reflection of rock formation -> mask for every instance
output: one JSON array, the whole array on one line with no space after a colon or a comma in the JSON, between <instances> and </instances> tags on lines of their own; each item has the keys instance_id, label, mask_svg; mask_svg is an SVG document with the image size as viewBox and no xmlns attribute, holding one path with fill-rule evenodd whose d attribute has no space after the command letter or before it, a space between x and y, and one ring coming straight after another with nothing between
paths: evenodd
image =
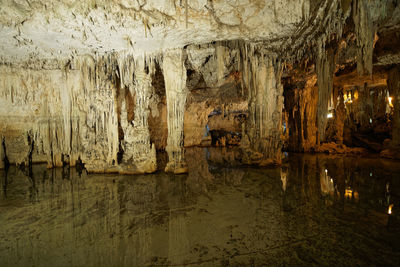
<instances>
[{"instance_id":1,"label":"reflection of rock formation","mask_svg":"<svg viewBox=\"0 0 400 267\"><path fill-rule=\"evenodd\" d=\"M321 192L324 195L329 195L333 196L334 192L334 186L333 179L328 175L328 171L326 169L320 173Z\"/></svg>"},{"instance_id":2,"label":"reflection of rock formation","mask_svg":"<svg viewBox=\"0 0 400 267\"><path fill-rule=\"evenodd\" d=\"M287 247L306 245L307 250L316 241L314 257L318 257L321 243L334 247L341 238L370 237L357 228L365 219L373 225L379 224L378 220L387 218L388 208L384 192L391 194L389 205L398 201L400 185L397 178L400 166L391 160L383 162L373 159L333 157L328 155L290 155L282 170L277 168L234 168L223 166L207 165L205 149L187 149L185 155L190 173L198 172L195 176L159 173L132 177L126 176L76 173L75 169L66 167L47 170L45 165L33 165L34 180L29 178L14 166L10 168L7 196L3 193L3 177L0 178L0 204L1 208L0 249L1 263L6 266L35 265L115 266L180 265L202 263L206 265L219 264L221 260L228 258L231 265L240 264L250 265L254 260L254 251L267 252L258 258L260 265L275 260L280 263L279 255L292 259L292 253ZM334 198L335 205L328 209L324 208L324 192L332 190L323 176L326 167L336 183L343 182L342 196L347 186L362 196L357 203L349 200L343 204ZM388 232L386 227L383 232L393 237L397 232ZM208 167L214 177L207 180ZM390 216L397 216L395 205ZM356 254L361 248L350 246ZM380 242L373 234L373 244ZM324 255L317 260L327 260ZM223 150L215 149L212 153ZM338 223L340 228L333 228Z\"/></svg>"},{"instance_id":3,"label":"reflection of rock formation","mask_svg":"<svg viewBox=\"0 0 400 267\"><path fill-rule=\"evenodd\" d=\"M168 224L168 260L173 264L182 264L187 256L187 253L190 247L189 244L189 240L187 223L187 219L180 213L175 214L171 211Z\"/></svg>"},{"instance_id":4,"label":"reflection of rock formation","mask_svg":"<svg viewBox=\"0 0 400 267\"><path fill-rule=\"evenodd\" d=\"M280 173L282 185L282 189L285 193L286 190L288 177L288 169L286 168L281 168L281 173Z\"/></svg>"},{"instance_id":5,"label":"reflection of rock formation","mask_svg":"<svg viewBox=\"0 0 400 267\"><path fill-rule=\"evenodd\" d=\"M237 165L241 162L239 160L241 155L241 151L235 147L231 148L227 148L223 147L222 148L216 147L211 147L207 148L207 158L209 162L214 164L227 166L232 165Z\"/></svg>"},{"instance_id":6,"label":"reflection of rock formation","mask_svg":"<svg viewBox=\"0 0 400 267\"><path fill-rule=\"evenodd\" d=\"M213 183L214 177L209 171L209 166L206 158L207 148L193 148L195 147L186 149L186 157L188 165L189 173L186 181L186 185L190 190L193 193L197 195L204 195L208 197L209 192L208 191L208 186Z\"/></svg>"}]
</instances>

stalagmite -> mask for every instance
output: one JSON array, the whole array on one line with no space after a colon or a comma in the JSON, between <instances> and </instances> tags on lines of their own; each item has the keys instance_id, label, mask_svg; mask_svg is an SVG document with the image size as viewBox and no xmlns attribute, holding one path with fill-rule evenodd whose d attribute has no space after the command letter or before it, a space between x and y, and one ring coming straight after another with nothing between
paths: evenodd
<instances>
[{"instance_id":1,"label":"stalagmite","mask_svg":"<svg viewBox=\"0 0 400 267\"><path fill-rule=\"evenodd\" d=\"M244 79L249 81L249 94L248 98L249 116L246 127L246 132L241 144L244 152L243 161L250 164L256 163L260 165L275 164L281 163L281 151L282 141L281 143L283 96L283 87L281 84L281 75L282 69L280 61L274 55L256 54L253 50L245 57L245 62L250 64L248 73L249 77L244 77Z\"/></svg>"},{"instance_id":2,"label":"stalagmite","mask_svg":"<svg viewBox=\"0 0 400 267\"><path fill-rule=\"evenodd\" d=\"M357 70L360 76L365 74L369 75L372 74L372 61L374 41L374 37L375 33L374 26L371 19L370 10L369 4L364 0L353 0L353 19L355 27L356 38L357 46Z\"/></svg>"},{"instance_id":3,"label":"stalagmite","mask_svg":"<svg viewBox=\"0 0 400 267\"><path fill-rule=\"evenodd\" d=\"M325 131L327 120L328 104L331 97L333 85L334 63L334 51L330 48L326 49L325 46L324 41L319 40L318 50L316 62L316 67L318 90L318 109L317 113L318 133L318 138L319 142L324 141L325 135Z\"/></svg>"},{"instance_id":4,"label":"stalagmite","mask_svg":"<svg viewBox=\"0 0 400 267\"><path fill-rule=\"evenodd\" d=\"M168 154L169 161L165 169L166 172L181 173L187 172L187 165L185 161L183 143L184 142L183 135L183 130L184 114L187 94L186 81L186 70L184 64L182 49L177 49L164 53L162 68L163 67L166 93L167 107L168 137L166 150Z\"/></svg>"}]
</instances>

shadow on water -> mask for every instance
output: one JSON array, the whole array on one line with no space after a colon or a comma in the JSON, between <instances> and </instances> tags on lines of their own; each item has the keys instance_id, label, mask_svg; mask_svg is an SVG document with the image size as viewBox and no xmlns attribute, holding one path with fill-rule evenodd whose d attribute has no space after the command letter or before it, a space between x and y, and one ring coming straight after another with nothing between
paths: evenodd
<instances>
[{"instance_id":1,"label":"shadow on water","mask_svg":"<svg viewBox=\"0 0 400 267\"><path fill-rule=\"evenodd\" d=\"M185 152L190 174L182 175L170 175L160 171L154 174L131 176L104 174L87 174L81 167L71 168L67 166L47 170L45 165L29 165L23 170L10 166L4 173L0 202L0 266L140 266L169 265L174 266L193 265L197 266L256 265L378 265L396 266L400 264L400 223L397 209L400 203L400 168L397 162L377 159L367 159L338 156L290 154L280 168L256 168L239 166L237 150L222 148L190 148Z\"/></svg>"}]
</instances>

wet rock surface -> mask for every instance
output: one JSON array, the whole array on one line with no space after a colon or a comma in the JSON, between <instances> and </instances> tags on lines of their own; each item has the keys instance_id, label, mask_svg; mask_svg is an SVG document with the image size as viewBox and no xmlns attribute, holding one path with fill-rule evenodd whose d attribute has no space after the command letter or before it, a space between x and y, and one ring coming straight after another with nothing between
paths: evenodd
<instances>
[{"instance_id":1,"label":"wet rock surface","mask_svg":"<svg viewBox=\"0 0 400 267\"><path fill-rule=\"evenodd\" d=\"M188 265L199 266L324 265L375 265L396 266L400 264L399 234L400 224L398 209L400 202L400 167L395 161L360 157L347 157L336 155L309 155L291 154L283 160L283 167L267 169L240 167L236 159L236 152L225 148L187 148L185 156L190 173L182 175L167 174L162 171L152 174L135 176L103 174L88 174L84 171L67 167L47 170L44 165L33 165L32 169L18 169L12 166L6 172L0 171L0 266L183 266ZM158 162L158 168L162 170L168 159ZM392 214L387 214L392 204Z\"/></svg>"}]
</instances>

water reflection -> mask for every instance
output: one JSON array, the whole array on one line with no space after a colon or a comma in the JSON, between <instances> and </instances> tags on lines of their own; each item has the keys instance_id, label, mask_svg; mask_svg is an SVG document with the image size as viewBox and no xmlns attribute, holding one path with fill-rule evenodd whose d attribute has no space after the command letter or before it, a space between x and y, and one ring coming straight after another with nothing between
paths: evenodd
<instances>
[{"instance_id":1,"label":"water reflection","mask_svg":"<svg viewBox=\"0 0 400 267\"><path fill-rule=\"evenodd\" d=\"M213 149L188 149L186 156L190 172L186 175L168 175L162 172L141 176L91 175L68 168L46 170L45 166L34 165L31 173L12 167L5 173L1 173L0 220L0 266L137 266L160 265L262 265L266 262L270 265L398 265L400 257L399 244L399 219L394 211L389 217L390 204L399 203L400 190L399 167L393 162L374 159L360 159L314 155L291 155L281 168L263 169L238 166L238 152L223 148Z\"/></svg>"}]
</instances>

